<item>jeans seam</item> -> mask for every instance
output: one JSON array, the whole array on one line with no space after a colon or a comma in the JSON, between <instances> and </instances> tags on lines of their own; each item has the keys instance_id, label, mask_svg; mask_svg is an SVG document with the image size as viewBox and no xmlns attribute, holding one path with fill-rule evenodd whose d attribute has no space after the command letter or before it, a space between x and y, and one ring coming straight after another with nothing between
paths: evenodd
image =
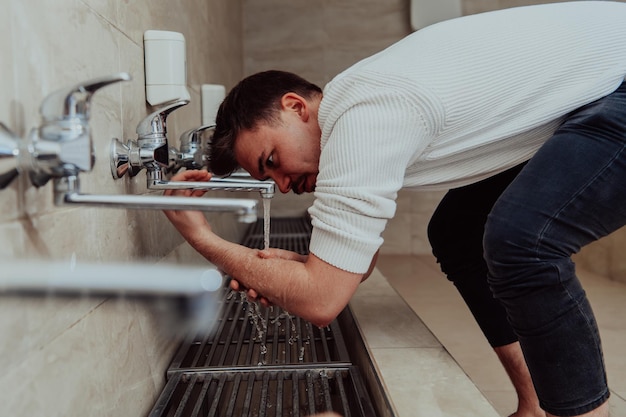
<instances>
[{"instance_id":1,"label":"jeans seam","mask_svg":"<svg viewBox=\"0 0 626 417\"><path fill-rule=\"evenodd\" d=\"M572 204L576 199L576 198L589 189L590 186L616 161L623 152L626 145L622 145L620 149L616 151L612 158L588 181L566 202L548 219L546 221L539 234L533 250L536 260L540 260L539 251L541 244L544 240L545 235L547 231L564 210ZM559 270L559 282L561 282L561 275Z\"/></svg>"}]
</instances>

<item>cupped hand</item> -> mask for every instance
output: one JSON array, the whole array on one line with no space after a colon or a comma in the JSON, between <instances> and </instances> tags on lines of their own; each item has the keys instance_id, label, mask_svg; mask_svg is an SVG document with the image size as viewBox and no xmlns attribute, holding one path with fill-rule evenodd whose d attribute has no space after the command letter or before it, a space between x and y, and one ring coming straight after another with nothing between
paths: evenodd
<instances>
[{"instance_id":1,"label":"cupped hand","mask_svg":"<svg viewBox=\"0 0 626 417\"><path fill-rule=\"evenodd\" d=\"M265 259L276 259L289 260L296 261L304 263L307 259L307 255L302 255L298 253L286 250L275 248L269 248L267 249L261 250L257 253L259 257Z\"/></svg>"},{"instance_id":2,"label":"cupped hand","mask_svg":"<svg viewBox=\"0 0 626 417\"><path fill-rule=\"evenodd\" d=\"M249 301L255 302L257 301L265 307L269 307L273 305L268 299L264 297L259 295L256 290L247 288L240 283L236 279L231 279L229 286L233 291L240 291L245 293Z\"/></svg>"}]
</instances>

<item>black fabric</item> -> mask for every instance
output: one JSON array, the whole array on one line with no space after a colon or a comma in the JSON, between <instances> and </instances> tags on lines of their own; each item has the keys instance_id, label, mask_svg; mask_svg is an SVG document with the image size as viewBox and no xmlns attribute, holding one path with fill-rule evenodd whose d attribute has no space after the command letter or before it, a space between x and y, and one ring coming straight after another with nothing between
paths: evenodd
<instances>
[{"instance_id":1,"label":"black fabric","mask_svg":"<svg viewBox=\"0 0 626 417\"><path fill-rule=\"evenodd\" d=\"M436 209L428 225L428 236L433 252L442 270L453 283L461 295L491 346L497 347L516 342L517 338L506 317L506 313L499 301L494 298L487 282L487 268L483 255L483 242L484 226L488 215L496 200L521 170L524 163L497 175L473 184L448 191Z\"/></svg>"}]
</instances>

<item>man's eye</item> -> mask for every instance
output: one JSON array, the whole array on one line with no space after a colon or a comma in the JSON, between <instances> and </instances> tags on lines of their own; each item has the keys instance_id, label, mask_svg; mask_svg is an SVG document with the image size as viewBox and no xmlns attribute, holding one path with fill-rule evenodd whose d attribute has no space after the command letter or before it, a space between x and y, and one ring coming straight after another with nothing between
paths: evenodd
<instances>
[{"instance_id":1,"label":"man's eye","mask_svg":"<svg viewBox=\"0 0 626 417\"><path fill-rule=\"evenodd\" d=\"M266 165L266 166L271 168L272 167L274 166L273 155L271 155L267 158Z\"/></svg>"}]
</instances>

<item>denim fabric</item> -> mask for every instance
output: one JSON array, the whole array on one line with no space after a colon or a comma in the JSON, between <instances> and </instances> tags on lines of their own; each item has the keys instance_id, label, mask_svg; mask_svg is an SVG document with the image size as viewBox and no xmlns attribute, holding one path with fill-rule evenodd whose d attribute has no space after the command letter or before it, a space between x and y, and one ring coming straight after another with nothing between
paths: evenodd
<instances>
[{"instance_id":1,"label":"denim fabric","mask_svg":"<svg viewBox=\"0 0 626 417\"><path fill-rule=\"evenodd\" d=\"M568 416L585 413L601 405L609 396L600 338L592 310L575 272L571 256L585 245L606 235L626 224L626 83L615 92L572 113L554 135L541 148L496 202L487 220L484 239L485 257L489 271L489 283L494 294L504 305L510 322L518 336L542 406L547 411L555 415Z\"/></svg>"},{"instance_id":2,"label":"denim fabric","mask_svg":"<svg viewBox=\"0 0 626 417\"><path fill-rule=\"evenodd\" d=\"M494 176L470 185L450 190L439 203L428 225L428 236L434 255L447 277L455 286L470 310L489 343L493 347L499 347L518 341L517 337L507 319L505 311L500 302L494 298L487 282L487 266L484 259L482 246L485 222L496 200L521 170L522 164Z\"/></svg>"}]
</instances>

